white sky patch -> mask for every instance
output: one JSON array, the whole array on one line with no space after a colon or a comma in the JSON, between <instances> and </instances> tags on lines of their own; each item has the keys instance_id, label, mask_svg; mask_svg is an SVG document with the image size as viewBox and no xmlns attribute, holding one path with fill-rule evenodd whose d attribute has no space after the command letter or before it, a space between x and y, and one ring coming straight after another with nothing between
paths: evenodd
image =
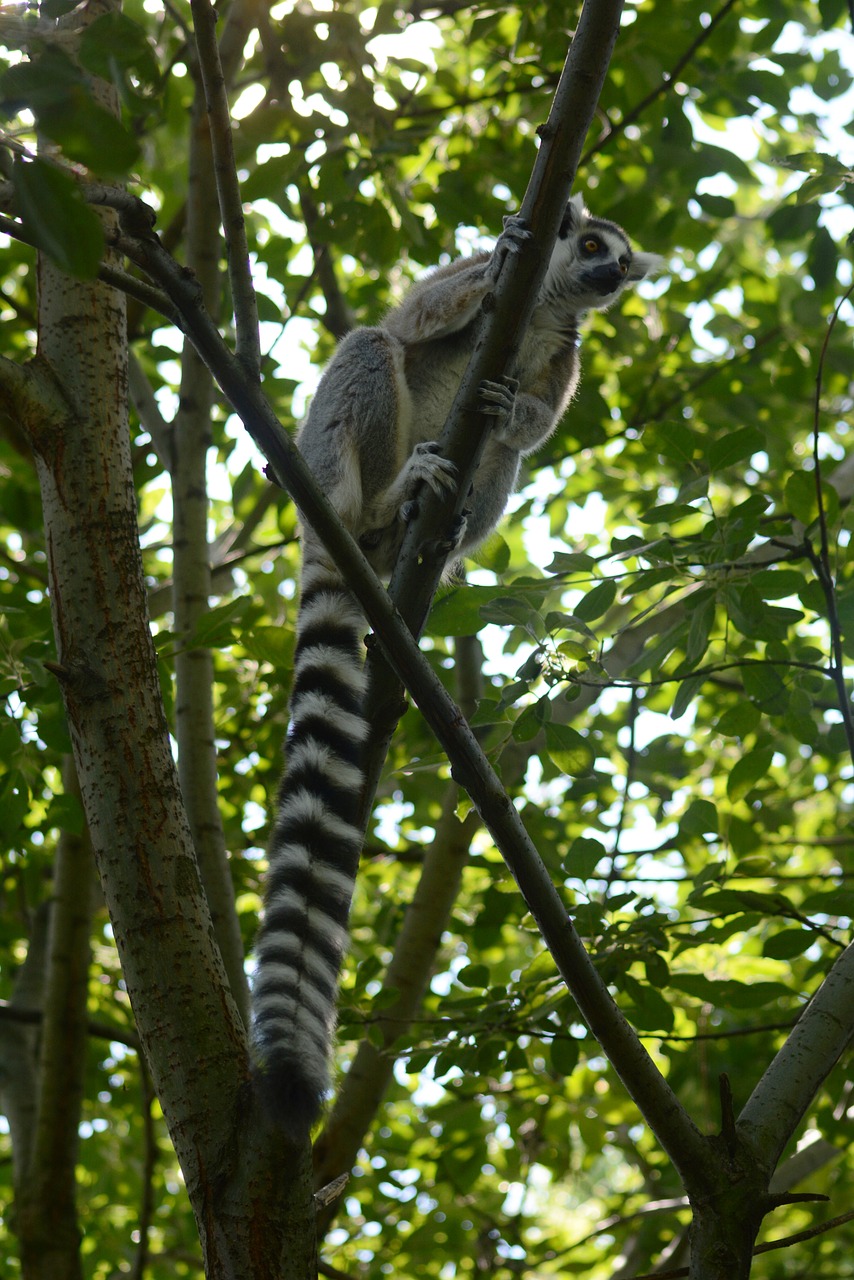
<instances>
[{"instance_id":1,"label":"white sky patch","mask_svg":"<svg viewBox=\"0 0 854 1280\"><path fill-rule=\"evenodd\" d=\"M397 33L376 36L368 42L367 47L380 72L385 71L389 61L403 60L420 62L427 70L436 71L436 63L433 50L441 47L444 42L440 29L433 23L419 20ZM363 21L366 15L362 14Z\"/></svg>"},{"instance_id":2,"label":"white sky patch","mask_svg":"<svg viewBox=\"0 0 854 1280\"><path fill-rule=\"evenodd\" d=\"M240 120L250 115L262 102L266 94L265 86L259 83L255 83L248 86L239 94L231 108L231 113L234 119Z\"/></svg>"}]
</instances>

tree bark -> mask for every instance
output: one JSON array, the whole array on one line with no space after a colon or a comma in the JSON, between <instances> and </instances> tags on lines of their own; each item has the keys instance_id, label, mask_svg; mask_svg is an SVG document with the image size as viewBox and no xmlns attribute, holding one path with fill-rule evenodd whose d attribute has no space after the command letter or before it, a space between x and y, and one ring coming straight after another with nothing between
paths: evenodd
<instances>
[{"instance_id":1,"label":"tree bark","mask_svg":"<svg viewBox=\"0 0 854 1280\"><path fill-rule=\"evenodd\" d=\"M16 1196L16 1226L21 1243L22 1272L26 1280L83 1280L76 1195L76 1167L88 1045L87 1003L90 954L90 932L97 887L91 846L85 826L81 833L62 831L57 846L42 1004L43 1014L36 1080L36 1128L24 1176L19 1179ZM64 771L66 793L78 794L73 764L67 759Z\"/></svg>"}]
</instances>

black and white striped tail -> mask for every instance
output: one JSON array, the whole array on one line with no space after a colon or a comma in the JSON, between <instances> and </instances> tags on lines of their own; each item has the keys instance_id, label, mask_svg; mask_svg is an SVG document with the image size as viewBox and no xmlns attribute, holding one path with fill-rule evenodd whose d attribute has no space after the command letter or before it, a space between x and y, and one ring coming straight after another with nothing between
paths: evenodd
<instances>
[{"instance_id":1,"label":"black and white striped tail","mask_svg":"<svg viewBox=\"0 0 854 1280\"><path fill-rule=\"evenodd\" d=\"M276 820L269 846L264 912L256 946L257 967L253 985L254 1034L256 1077L271 1115L295 1141L307 1135L329 1090L329 1061L335 1018L338 973L347 941L347 921L361 845L357 819L363 780L362 754L367 728L361 709L365 683L363 638L366 628L365 618L324 549L309 534L304 541L304 558L285 771L280 787Z\"/></svg>"}]
</instances>

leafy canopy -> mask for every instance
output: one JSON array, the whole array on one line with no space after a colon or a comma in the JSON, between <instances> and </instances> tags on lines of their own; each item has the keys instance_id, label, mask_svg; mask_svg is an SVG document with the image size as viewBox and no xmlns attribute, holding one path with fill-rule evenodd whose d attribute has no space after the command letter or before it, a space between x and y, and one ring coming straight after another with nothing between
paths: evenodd
<instances>
[{"instance_id":1,"label":"leafy canopy","mask_svg":"<svg viewBox=\"0 0 854 1280\"><path fill-rule=\"evenodd\" d=\"M526 486L478 566L436 603L429 628L430 659L449 684L459 639L480 631L488 663L475 719L606 980L689 1110L713 1130L721 1071L745 1097L847 938L854 907L849 885L852 727L848 700L854 633L848 433L852 378L850 146L835 105L851 86L843 1L756 0L706 11L670 0L630 3L579 179L591 207L667 258L666 276L588 326L579 396L546 449L526 463ZM324 263L357 321L371 323L422 269L499 231L503 214L518 206L568 41L565 4L429 9L282 3L267 14L236 80L234 133L262 314L266 388L289 426L313 371L332 351L333 296ZM451 1277L519 1270L604 1277L626 1251L645 1271L686 1219L677 1206L637 1215L680 1194L678 1181L582 1023L490 841L477 833L422 1016L400 1033L394 1082L327 1245L347 1274ZM35 244L80 278L92 276L103 251L100 224L66 172L33 155L33 128L100 180L126 179L155 206L165 239L181 244L190 104L186 7L132 3L90 25L77 65L46 35L30 61L19 60L10 28L0 102L17 144L7 175ZM279 772L293 631L297 554L293 506L268 488L237 423L218 405L209 464L217 598L193 642L214 649L220 801L247 951L254 933L266 814ZM0 445L0 682L0 834L2 994L7 997L39 905L47 899L57 834L83 821L59 774L69 743L58 690L42 663L54 653L36 472L10 423ZM341 1010L342 1064L393 999L382 976L450 785L447 769L416 712L408 712L387 763L359 886ZM94 934L89 1013L114 1036L93 1036L81 1154L86 1266L95 1278L128 1264L146 1167L139 1062L105 915ZM170 714L175 638L169 611L169 482L145 421L133 418L135 475L153 625ZM778 1211L770 1233L781 1237L841 1211L853 1176L844 1063L812 1106L805 1127L841 1150L809 1182L833 1202ZM171 1275L198 1274L196 1235L164 1133L158 1130L149 1243ZM31 247L3 240L0 353L23 361L31 352L35 280ZM131 304L131 345L167 419L176 406L178 338L160 317ZM755 1276L832 1276L853 1247L850 1226L758 1260ZM122 108L117 120L90 95L87 71L114 82Z\"/></svg>"}]
</instances>

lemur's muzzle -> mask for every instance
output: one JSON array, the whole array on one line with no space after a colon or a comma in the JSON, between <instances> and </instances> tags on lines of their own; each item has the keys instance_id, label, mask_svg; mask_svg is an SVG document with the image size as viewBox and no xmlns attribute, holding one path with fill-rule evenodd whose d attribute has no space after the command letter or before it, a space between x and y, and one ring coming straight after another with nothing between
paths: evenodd
<instances>
[{"instance_id":1,"label":"lemur's muzzle","mask_svg":"<svg viewBox=\"0 0 854 1280\"><path fill-rule=\"evenodd\" d=\"M597 293L603 296L616 291L625 280L625 274L617 263L609 263L590 268L584 274L585 283Z\"/></svg>"}]
</instances>

